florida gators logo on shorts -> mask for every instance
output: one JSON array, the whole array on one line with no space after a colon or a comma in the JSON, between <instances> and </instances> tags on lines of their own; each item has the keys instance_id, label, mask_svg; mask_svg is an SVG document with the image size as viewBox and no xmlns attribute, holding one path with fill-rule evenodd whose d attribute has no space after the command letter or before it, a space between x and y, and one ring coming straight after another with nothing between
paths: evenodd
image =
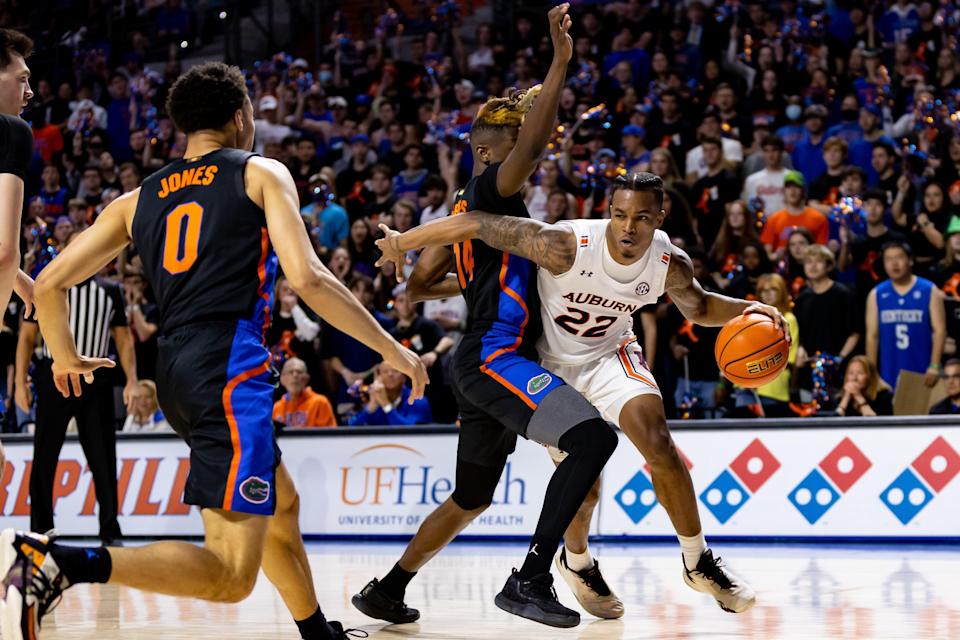
<instances>
[{"instance_id":1,"label":"florida gators logo on shorts","mask_svg":"<svg viewBox=\"0 0 960 640\"><path fill-rule=\"evenodd\" d=\"M247 501L254 504L262 504L268 501L270 494L270 483L255 476L250 476L240 486L240 495Z\"/></svg>"},{"instance_id":2,"label":"florida gators logo on shorts","mask_svg":"<svg viewBox=\"0 0 960 640\"><path fill-rule=\"evenodd\" d=\"M530 395L535 395L548 386L552 381L552 377L547 373L542 373L529 380L527 386L527 393Z\"/></svg>"}]
</instances>

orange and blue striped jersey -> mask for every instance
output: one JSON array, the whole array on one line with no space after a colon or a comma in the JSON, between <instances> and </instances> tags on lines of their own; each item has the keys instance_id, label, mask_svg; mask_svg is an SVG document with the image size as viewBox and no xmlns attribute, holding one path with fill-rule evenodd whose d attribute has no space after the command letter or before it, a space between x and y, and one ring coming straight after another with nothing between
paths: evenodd
<instances>
[{"instance_id":1,"label":"orange and blue striped jersey","mask_svg":"<svg viewBox=\"0 0 960 640\"><path fill-rule=\"evenodd\" d=\"M536 284L537 266L528 260L495 249L478 240L457 243L454 247L457 275L468 309L467 333L484 333L492 331L500 335L522 338L520 353L536 357L534 345L541 332L540 307ZM530 218L520 192L503 198L497 190L496 178L500 162L487 167L482 174L472 177L456 197L451 215L458 215L473 210L480 210L491 214Z\"/></svg>"}]
</instances>

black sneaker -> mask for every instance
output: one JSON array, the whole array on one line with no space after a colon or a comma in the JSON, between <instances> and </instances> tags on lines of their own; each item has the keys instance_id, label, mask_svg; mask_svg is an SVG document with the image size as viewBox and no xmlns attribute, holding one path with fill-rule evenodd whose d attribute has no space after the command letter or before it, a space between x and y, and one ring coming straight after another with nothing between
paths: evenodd
<instances>
[{"instance_id":1,"label":"black sneaker","mask_svg":"<svg viewBox=\"0 0 960 640\"><path fill-rule=\"evenodd\" d=\"M369 634L365 631L357 629L344 629L341 622L336 621L327 621L328 626L333 630L335 640L349 640L352 638L368 638Z\"/></svg>"},{"instance_id":2,"label":"black sneaker","mask_svg":"<svg viewBox=\"0 0 960 640\"><path fill-rule=\"evenodd\" d=\"M408 607L402 600L394 599L383 590L378 580L374 578L362 589L360 593L353 596L351 600L353 606L366 615L373 618L383 620L397 624L411 623L419 619L420 615L418 610Z\"/></svg>"},{"instance_id":3,"label":"black sneaker","mask_svg":"<svg viewBox=\"0 0 960 640\"><path fill-rule=\"evenodd\" d=\"M33 533L21 533L9 528L0 534L0 616L0 627L4 640L38 639L42 620L59 602L63 592L69 585L48 550L50 539L46 536Z\"/></svg>"},{"instance_id":4,"label":"black sneaker","mask_svg":"<svg viewBox=\"0 0 960 640\"><path fill-rule=\"evenodd\" d=\"M581 622L579 613L566 607L559 603L553 584L553 576L549 573L539 574L527 580L520 579L515 568L503 589L495 598L495 604L504 611L550 626L564 628L575 627Z\"/></svg>"}]
</instances>

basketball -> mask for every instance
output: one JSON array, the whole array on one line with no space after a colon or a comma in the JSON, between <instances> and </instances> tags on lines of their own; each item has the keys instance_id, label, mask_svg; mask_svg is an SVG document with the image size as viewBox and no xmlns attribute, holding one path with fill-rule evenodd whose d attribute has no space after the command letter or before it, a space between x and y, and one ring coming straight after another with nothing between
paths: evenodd
<instances>
[{"instance_id":1,"label":"basketball","mask_svg":"<svg viewBox=\"0 0 960 640\"><path fill-rule=\"evenodd\" d=\"M758 313L736 316L725 324L718 336L715 345L715 358L722 373L735 384L748 388L756 388L773 381L785 367L788 359L789 345L783 331L777 328L772 318Z\"/></svg>"}]
</instances>

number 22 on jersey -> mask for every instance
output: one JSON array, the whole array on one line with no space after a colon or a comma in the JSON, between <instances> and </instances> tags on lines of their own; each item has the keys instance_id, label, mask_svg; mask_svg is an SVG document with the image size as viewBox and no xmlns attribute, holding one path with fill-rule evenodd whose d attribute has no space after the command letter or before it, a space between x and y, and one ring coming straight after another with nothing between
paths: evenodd
<instances>
[{"instance_id":1,"label":"number 22 on jersey","mask_svg":"<svg viewBox=\"0 0 960 640\"><path fill-rule=\"evenodd\" d=\"M203 208L198 202L189 202L177 206L166 216L163 258L163 267L169 274L176 275L188 271L196 261L198 253L200 233L203 214Z\"/></svg>"},{"instance_id":2,"label":"number 22 on jersey","mask_svg":"<svg viewBox=\"0 0 960 640\"><path fill-rule=\"evenodd\" d=\"M566 309L569 315L560 315L554 318L555 322L566 331L574 335L578 335L585 338L605 337L608 328L618 319L614 316L594 316L595 324L591 327L580 333L580 326L588 323L591 319L591 315L587 312L574 307L567 307Z\"/></svg>"}]
</instances>

